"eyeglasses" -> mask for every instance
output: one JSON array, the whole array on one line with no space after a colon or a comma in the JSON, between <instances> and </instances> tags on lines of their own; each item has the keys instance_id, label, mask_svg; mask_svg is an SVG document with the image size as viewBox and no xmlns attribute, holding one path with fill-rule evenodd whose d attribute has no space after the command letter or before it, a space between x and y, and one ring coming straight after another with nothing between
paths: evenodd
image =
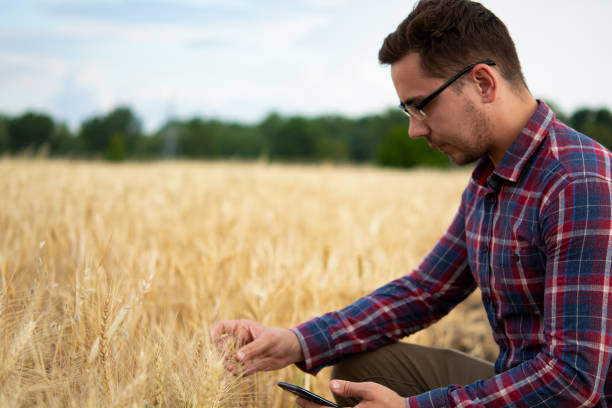
<instances>
[{"instance_id":1,"label":"eyeglasses","mask_svg":"<svg viewBox=\"0 0 612 408\"><path fill-rule=\"evenodd\" d=\"M421 102L415 105L408 105L404 102L400 102L399 107L407 116L419 120L424 120L427 116L423 109L426 105L430 102L444 90L463 75L470 71L476 66L480 64L485 64L491 66L497 65L494 61L489 59L472 64L468 66L459 72L453 77L447 81L440 87L421 101Z\"/></svg>"}]
</instances>

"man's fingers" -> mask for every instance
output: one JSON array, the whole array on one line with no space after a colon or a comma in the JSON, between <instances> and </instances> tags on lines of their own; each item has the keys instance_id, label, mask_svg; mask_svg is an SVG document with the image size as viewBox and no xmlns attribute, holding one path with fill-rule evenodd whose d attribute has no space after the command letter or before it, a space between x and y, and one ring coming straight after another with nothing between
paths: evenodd
<instances>
[{"instance_id":1,"label":"man's fingers","mask_svg":"<svg viewBox=\"0 0 612 408\"><path fill-rule=\"evenodd\" d=\"M359 383L340 380L332 380L330 384L331 390L336 394L346 397L351 397L364 398L368 388L368 383Z\"/></svg>"},{"instance_id":2,"label":"man's fingers","mask_svg":"<svg viewBox=\"0 0 612 408\"><path fill-rule=\"evenodd\" d=\"M264 357L270 349L271 345L266 343L265 338L259 338L241 347L237 351L237 357L239 361L255 360Z\"/></svg>"},{"instance_id":3,"label":"man's fingers","mask_svg":"<svg viewBox=\"0 0 612 408\"><path fill-rule=\"evenodd\" d=\"M237 360L235 365L243 369L242 374L247 375L257 371L277 369L285 366L293 360L298 361L294 354L295 347L288 340L287 333L290 333L291 339L297 343L297 338L288 329L286 333L280 329L266 327L248 320L231 320L217 323L211 328L211 337L218 349L224 352L230 363L233 358Z\"/></svg>"},{"instance_id":4,"label":"man's fingers","mask_svg":"<svg viewBox=\"0 0 612 408\"><path fill-rule=\"evenodd\" d=\"M210 332L212 339L214 340L225 334L230 334L237 337L241 339L247 339L251 337L251 326L255 323L250 321L242 319L243 320L227 320L218 322L214 324Z\"/></svg>"},{"instance_id":5,"label":"man's fingers","mask_svg":"<svg viewBox=\"0 0 612 408\"><path fill-rule=\"evenodd\" d=\"M225 328L225 322L216 322L212 327L210 331L210 336L212 340L216 342L221 335L225 333L226 329Z\"/></svg>"},{"instance_id":6,"label":"man's fingers","mask_svg":"<svg viewBox=\"0 0 612 408\"><path fill-rule=\"evenodd\" d=\"M355 387L356 383L340 380L332 380L330 386L331 390L335 393L342 396L347 397L359 397L361 396L354 393L356 392Z\"/></svg>"},{"instance_id":7,"label":"man's fingers","mask_svg":"<svg viewBox=\"0 0 612 408\"><path fill-rule=\"evenodd\" d=\"M226 321L222 321L215 324L210 331L211 340L215 343L220 350L224 350L227 345L233 345L237 347L243 346L253 340L248 325L249 321L237 320L230 320Z\"/></svg>"},{"instance_id":8,"label":"man's fingers","mask_svg":"<svg viewBox=\"0 0 612 408\"><path fill-rule=\"evenodd\" d=\"M235 336L239 330L239 322L235 320L229 320L227 321L223 321L215 323L212 328L210 332L211 339L216 342L217 342L227 336Z\"/></svg>"},{"instance_id":9,"label":"man's fingers","mask_svg":"<svg viewBox=\"0 0 612 408\"><path fill-rule=\"evenodd\" d=\"M257 371L270 369L270 363L274 360L266 353L269 347L263 341L257 340L244 346L237 351L236 356L239 362L243 364L245 375L249 375Z\"/></svg>"},{"instance_id":10,"label":"man's fingers","mask_svg":"<svg viewBox=\"0 0 612 408\"><path fill-rule=\"evenodd\" d=\"M273 370L278 368L278 364L274 358L263 356L265 357L260 357L246 360L244 361L240 361L239 364L241 364L242 370L242 375L247 376L259 371L266 371Z\"/></svg>"}]
</instances>

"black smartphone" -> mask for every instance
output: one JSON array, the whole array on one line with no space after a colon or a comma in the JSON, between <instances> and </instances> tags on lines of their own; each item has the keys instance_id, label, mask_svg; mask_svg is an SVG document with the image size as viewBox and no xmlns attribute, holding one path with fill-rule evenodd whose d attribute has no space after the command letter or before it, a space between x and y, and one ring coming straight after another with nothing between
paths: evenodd
<instances>
[{"instance_id":1,"label":"black smartphone","mask_svg":"<svg viewBox=\"0 0 612 408\"><path fill-rule=\"evenodd\" d=\"M278 382L278 386L287 391L292 393L297 396L308 400L323 406L333 407L340 408L338 405L301 387L291 384L283 382Z\"/></svg>"}]
</instances>

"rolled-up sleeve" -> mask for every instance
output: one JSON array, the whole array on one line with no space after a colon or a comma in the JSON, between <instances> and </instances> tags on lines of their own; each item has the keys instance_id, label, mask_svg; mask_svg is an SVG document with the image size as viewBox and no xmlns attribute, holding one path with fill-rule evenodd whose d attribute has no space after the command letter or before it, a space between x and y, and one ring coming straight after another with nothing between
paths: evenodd
<instances>
[{"instance_id":1,"label":"rolled-up sleeve","mask_svg":"<svg viewBox=\"0 0 612 408\"><path fill-rule=\"evenodd\" d=\"M292 329L299 339L306 359L297 366L310 373L315 374L324 366L334 364L346 355L376 348L390 343L425 327L440 319L474 290L476 285L468 265L465 243L465 235L464 214L461 206L449 228L420 265L409 274L389 283L342 309L310 320Z\"/></svg>"}]
</instances>

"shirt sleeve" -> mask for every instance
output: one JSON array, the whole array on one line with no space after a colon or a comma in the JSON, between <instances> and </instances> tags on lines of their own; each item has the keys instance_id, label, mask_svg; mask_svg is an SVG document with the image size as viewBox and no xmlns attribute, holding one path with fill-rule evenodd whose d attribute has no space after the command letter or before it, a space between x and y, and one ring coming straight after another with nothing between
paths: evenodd
<instances>
[{"instance_id":1,"label":"shirt sleeve","mask_svg":"<svg viewBox=\"0 0 612 408\"><path fill-rule=\"evenodd\" d=\"M596 405L602 395L609 368L611 353L611 316L612 232L611 181L599 178L572 181L560 190L557 196L544 205L542 223L546 243L547 259L545 276L544 323L545 348L532 359L514 367L490 379L465 386L452 386L438 389L407 399L407 407L542 407L546 406L573 407L588 407Z\"/></svg>"},{"instance_id":2,"label":"shirt sleeve","mask_svg":"<svg viewBox=\"0 0 612 408\"><path fill-rule=\"evenodd\" d=\"M315 375L324 366L334 364L346 355L380 347L426 327L441 318L473 291L476 285L468 265L465 243L465 230L463 204L459 210L449 228L420 265L409 274L389 283L342 309L310 320L292 329L299 339L306 360L298 364L299 368Z\"/></svg>"}]
</instances>

